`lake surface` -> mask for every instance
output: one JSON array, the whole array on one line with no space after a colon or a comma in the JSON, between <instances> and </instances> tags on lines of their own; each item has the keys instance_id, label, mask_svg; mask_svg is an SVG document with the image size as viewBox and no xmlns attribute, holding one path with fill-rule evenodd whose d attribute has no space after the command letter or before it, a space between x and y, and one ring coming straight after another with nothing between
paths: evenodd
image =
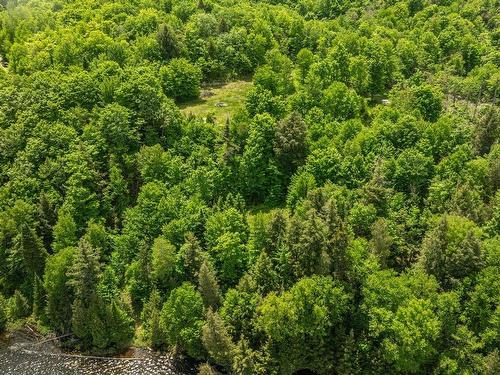
<instances>
[{"instance_id":1,"label":"lake surface","mask_svg":"<svg viewBox=\"0 0 500 375\"><path fill-rule=\"evenodd\" d=\"M85 357L72 354L64 353L51 342L37 343L31 336L18 332L8 339L0 338L0 375L38 375L42 374L53 375L147 375L151 374L180 375L192 375L196 374L195 366L187 361L168 355L162 355L145 349L131 349L127 354L127 358L99 358Z\"/></svg>"}]
</instances>

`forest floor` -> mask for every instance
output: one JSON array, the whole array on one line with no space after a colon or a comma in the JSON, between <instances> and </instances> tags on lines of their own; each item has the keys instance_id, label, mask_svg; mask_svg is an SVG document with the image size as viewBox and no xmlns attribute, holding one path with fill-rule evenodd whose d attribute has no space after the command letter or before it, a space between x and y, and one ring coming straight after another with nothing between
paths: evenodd
<instances>
[{"instance_id":1,"label":"forest floor","mask_svg":"<svg viewBox=\"0 0 500 375\"><path fill-rule=\"evenodd\" d=\"M199 117L206 118L210 116L214 118L216 123L223 125L227 117L231 117L240 109L244 107L246 95L252 86L252 81L241 80L223 84L206 86L201 89L200 98L180 105L181 111L186 115L192 115Z\"/></svg>"}]
</instances>

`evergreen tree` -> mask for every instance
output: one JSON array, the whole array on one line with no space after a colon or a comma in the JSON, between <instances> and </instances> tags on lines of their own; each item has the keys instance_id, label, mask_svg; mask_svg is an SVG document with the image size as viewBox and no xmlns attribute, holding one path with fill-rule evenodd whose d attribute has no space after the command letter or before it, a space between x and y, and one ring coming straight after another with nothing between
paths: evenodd
<instances>
[{"instance_id":1,"label":"evergreen tree","mask_svg":"<svg viewBox=\"0 0 500 375\"><path fill-rule=\"evenodd\" d=\"M254 350L250 346L248 341L243 336L234 347L232 374L233 373L236 375L255 375L270 373L270 366L265 355Z\"/></svg>"},{"instance_id":2,"label":"evergreen tree","mask_svg":"<svg viewBox=\"0 0 500 375\"><path fill-rule=\"evenodd\" d=\"M69 278L68 274L73 262L73 258L77 252L76 248L69 247L64 249L48 258L44 276L44 288L46 292L46 298L47 302L46 311L48 322L51 328L60 333L66 333L70 330L71 326L72 305L74 297L73 289L69 282Z\"/></svg>"},{"instance_id":3,"label":"evergreen tree","mask_svg":"<svg viewBox=\"0 0 500 375\"><path fill-rule=\"evenodd\" d=\"M157 289L153 289L150 295L148 302L144 306L143 310L141 314L141 318L145 330L145 334L146 340L150 343L153 348L160 348L164 341L161 331L160 325L161 299L160 294Z\"/></svg>"},{"instance_id":4,"label":"evergreen tree","mask_svg":"<svg viewBox=\"0 0 500 375\"><path fill-rule=\"evenodd\" d=\"M285 174L289 178L304 161L307 153L306 134L306 125L299 114L294 112L288 116L277 124L274 143L274 152Z\"/></svg>"},{"instance_id":5,"label":"evergreen tree","mask_svg":"<svg viewBox=\"0 0 500 375\"><path fill-rule=\"evenodd\" d=\"M202 330L202 337L203 343L210 356L214 361L216 363L228 369L231 369L232 355L234 345L228 332L220 316L210 308L209 308L206 315L206 322Z\"/></svg>"},{"instance_id":6,"label":"evergreen tree","mask_svg":"<svg viewBox=\"0 0 500 375\"><path fill-rule=\"evenodd\" d=\"M251 268L248 273L248 281L252 290L259 293L260 295L264 296L272 291L279 290L279 280L278 275L274 269L274 265L269 257L266 252L262 252L259 257Z\"/></svg>"},{"instance_id":7,"label":"evergreen tree","mask_svg":"<svg viewBox=\"0 0 500 375\"><path fill-rule=\"evenodd\" d=\"M81 240L78 246L78 250L73 260L73 262L68 274L70 278L69 283L74 289L75 298L85 303L91 300L95 297L97 286L99 282L100 272L101 266L98 253L86 240Z\"/></svg>"},{"instance_id":8,"label":"evergreen tree","mask_svg":"<svg viewBox=\"0 0 500 375\"><path fill-rule=\"evenodd\" d=\"M165 60L168 60L178 56L180 52L180 44L177 37L177 34L169 24L162 23L159 27L157 33L157 39L160 49L162 56Z\"/></svg>"},{"instance_id":9,"label":"evergreen tree","mask_svg":"<svg viewBox=\"0 0 500 375\"><path fill-rule=\"evenodd\" d=\"M43 321L44 317L44 310L46 305L45 292L42 281L38 275L35 275L34 279L33 296L33 306L32 311L35 318Z\"/></svg>"},{"instance_id":10,"label":"evergreen tree","mask_svg":"<svg viewBox=\"0 0 500 375\"><path fill-rule=\"evenodd\" d=\"M179 250L179 257L180 257L184 275L189 281L194 282L197 280L199 271L204 258L203 252L199 242L196 237L193 233L190 232L186 234L184 243Z\"/></svg>"},{"instance_id":11,"label":"evergreen tree","mask_svg":"<svg viewBox=\"0 0 500 375\"><path fill-rule=\"evenodd\" d=\"M6 326L7 322L7 304L5 299L1 294L0 296L0 332L3 332Z\"/></svg>"},{"instance_id":12,"label":"evergreen tree","mask_svg":"<svg viewBox=\"0 0 500 375\"><path fill-rule=\"evenodd\" d=\"M45 261L47 254L44 248L41 240L37 235L34 230L29 228L27 224L23 224L20 229L21 229L19 244L19 251L26 269L28 277L32 280L35 275L42 275L43 273Z\"/></svg>"},{"instance_id":13,"label":"evergreen tree","mask_svg":"<svg viewBox=\"0 0 500 375\"><path fill-rule=\"evenodd\" d=\"M31 311L28 300L22 293L20 290L16 290L13 296L11 296L8 302L7 313L10 321L16 321L16 320L28 317L30 315Z\"/></svg>"},{"instance_id":14,"label":"evergreen tree","mask_svg":"<svg viewBox=\"0 0 500 375\"><path fill-rule=\"evenodd\" d=\"M81 240L68 273L69 278L68 283L73 289L75 298L72 307L72 331L82 342L84 348L91 348L93 341L92 331L100 333L104 328L101 321L95 316L96 308L100 302L97 293L97 287L99 282L100 272L100 267L99 258L96 250L85 240ZM99 331L95 328L97 324L101 324Z\"/></svg>"},{"instance_id":15,"label":"evergreen tree","mask_svg":"<svg viewBox=\"0 0 500 375\"><path fill-rule=\"evenodd\" d=\"M310 276L314 274L328 274L331 266L331 259L328 253L328 228L325 222L311 209L307 213L305 218L301 220L298 216L292 217L288 240L289 244L290 258L291 265L296 279L306 276Z\"/></svg>"},{"instance_id":16,"label":"evergreen tree","mask_svg":"<svg viewBox=\"0 0 500 375\"><path fill-rule=\"evenodd\" d=\"M444 289L450 289L465 278L472 275L476 274L481 267L482 262L481 249L481 244L478 238L477 229L473 223L464 218L456 216L443 216L440 220L436 228L432 229L425 238L422 245L422 262L426 271L430 274L435 276Z\"/></svg>"},{"instance_id":17,"label":"evergreen tree","mask_svg":"<svg viewBox=\"0 0 500 375\"><path fill-rule=\"evenodd\" d=\"M219 374L211 365L207 363L204 363L199 366L199 368L198 375L217 375Z\"/></svg>"},{"instance_id":18,"label":"evergreen tree","mask_svg":"<svg viewBox=\"0 0 500 375\"><path fill-rule=\"evenodd\" d=\"M53 239L52 228L55 224L57 220L57 215L55 210L53 206L45 194L41 194L39 199L38 206L38 214L39 226L38 228L40 236L46 249L50 249Z\"/></svg>"},{"instance_id":19,"label":"evergreen tree","mask_svg":"<svg viewBox=\"0 0 500 375\"><path fill-rule=\"evenodd\" d=\"M221 295L216 275L212 265L209 261L205 259L201 265L198 275L198 288L202 296L205 307L210 307L216 309L220 306L221 302Z\"/></svg>"}]
</instances>

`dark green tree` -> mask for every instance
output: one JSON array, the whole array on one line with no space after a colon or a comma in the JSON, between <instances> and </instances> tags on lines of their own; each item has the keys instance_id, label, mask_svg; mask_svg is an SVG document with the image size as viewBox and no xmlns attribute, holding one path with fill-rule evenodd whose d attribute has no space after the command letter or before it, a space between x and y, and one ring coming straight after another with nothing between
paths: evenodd
<instances>
[{"instance_id":1,"label":"dark green tree","mask_svg":"<svg viewBox=\"0 0 500 375\"><path fill-rule=\"evenodd\" d=\"M216 310L220 305L222 300L217 279L215 272L211 263L205 259L201 265L198 274L198 288L203 300L205 307L207 308L211 307L211 308Z\"/></svg>"},{"instance_id":2,"label":"dark green tree","mask_svg":"<svg viewBox=\"0 0 500 375\"><path fill-rule=\"evenodd\" d=\"M223 321L218 314L209 308L206 315L206 322L202 330L202 339L205 348L215 363L224 367L229 370L231 367L234 345Z\"/></svg>"},{"instance_id":3,"label":"dark green tree","mask_svg":"<svg viewBox=\"0 0 500 375\"><path fill-rule=\"evenodd\" d=\"M306 125L299 114L294 112L277 123L273 150L285 174L289 178L304 161L307 153L306 134Z\"/></svg>"},{"instance_id":4,"label":"dark green tree","mask_svg":"<svg viewBox=\"0 0 500 375\"><path fill-rule=\"evenodd\" d=\"M181 47L180 43L178 39L178 35L172 27L168 24L162 23L158 28L157 35L157 39L160 49L162 57L166 60L169 60L176 57L180 54Z\"/></svg>"},{"instance_id":5,"label":"dark green tree","mask_svg":"<svg viewBox=\"0 0 500 375\"><path fill-rule=\"evenodd\" d=\"M450 289L465 278L473 275L481 269L482 264L481 243L478 237L477 229L473 223L466 219L458 216L443 216L436 225L426 236L422 245L422 263L427 272L435 277L445 289Z\"/></svg>"}]
</instances>

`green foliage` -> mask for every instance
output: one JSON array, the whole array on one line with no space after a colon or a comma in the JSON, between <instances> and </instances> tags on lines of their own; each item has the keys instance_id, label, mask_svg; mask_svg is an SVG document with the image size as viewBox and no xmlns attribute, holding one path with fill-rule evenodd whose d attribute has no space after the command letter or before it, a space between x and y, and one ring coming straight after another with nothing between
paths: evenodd
<instances>
[{"instance_id":1,"label":"green foliage","mask_svg":"<svg viewBox=\"0 0 500 375\"><path fill-rule=\"evenodd\" d=\"M203 354L202 339L201 340L204 312L203 300L200 294L191 283L185 283L173 290L167 300L164 304L161 313L160 326L165 336L166 344L177 347L183 350L190 356L197 358L202 358Z\"/></svg>"},{"instance_id":2,"label":"green foliage","mask_svg":"<svg viewBox=\"0 0 500 375\"><path fill-rule=\"evenodd\" d=\"M149 299L145 305L141 314L141 319L144 325L145 335L146 340L150 343L152 348L160 348L164 341L161 330L160 325L161 299L158 290L154 289L151 293Z\"/></svg>"},{"instance_id":3,"label":"green foliage","mask_svg":"<svg viewBox=\"0 0 500 375\"><path fill-rule=\"evenodd\" d=\"M53 248L56 252L60 250L71 246L75 246L77 242L77 232L76 224L73 219L72 216L64 212L59 212L57 223L55 224L53 233L54 237Z\"/></svg>"},{"instance_id":4,"label":"green foliage","mask_svg":"<svg viewBox=\"0 0 500 375\"><path fill-rule=\"evenodd\" d=\"M402 372L411 373L418 372L422 365L428 362L436 354L435 342L439 336L440 328L440 322L430 307L430 304L416 299L411 299L406 306L399 308L390 323L388 329L391 335L382 342L382 352L385 360L394 364L395 368Z\"/></svg>"},{"instance_id":5,"label":"green foliage","mask_svg":"<svg viewBox=\"0 0 500 375\"><path fill-rule=\"evenodd\" d=\"M340 286L336 285L330 277L315 276L311 278L304 278L296 284L288 291L279 296L271 294L264 299L258 308L259 314L256 325L262 330L275 348L284 368L299 368L305 361L321 369L328 369L332 364L325 355L327 351L325 344L335 326L341 325L349 307L349 297Z\"/></svg>"},{"instance_id":6,"label":"green foliage","mask_svg":"<svg viewBox=\"0 0 500 375\"><path fill-rule=\"evenodd\" d=\"M434 122L438 119L440 114L442 110L442 94L436 89L428 85L416 87L413 93L415 100L414 104L421 113L425 120L429 121Z\"/></svg>"},{"instance_id":7,"label":"green foliage","mask_svg":"<svg viewBox=\"0 0 500 375\"><path fill-rule=\"evenodd\" d=\"M455 216L443 216L437 224L437 226L425 237L422 247L422 260L424 267L429 274L434 275L444 288L449 288L458 283L466 277L472 276L480 270L482 265L481 246L478 230L473 223L463 218Z\"/></svg>"},{"instance_id":8,"label":"green foliage","mask_svg":"<svg viewBox=\"0 0 500 375\"><path fill-rule=\"evenodd\" d=\"M163 58L167 60L175 57L180 54L180 43L176 31L168 24L162 23L158 28L157 35L157 39L160 50Z\"/></svg>"},{"instance_id":9,"label":"green foliage","mask_svg":"<svg viewBox=\"0 0 500 375\"><path fill-rule=\"evenodd\" d=\"M185 59L173 59L167 65L160 68L160 73L163 89L166 95L179 101L184 101L197 98L199 96L200 88L200 83L202 76L201 71L197 66L193 65Z\"/></svg>"},{"instance_id":10,"label":"green foliage","mask_svg":"<svg viewBox=\"0 0 500 375\"><path fill-rule=\"evenodd\" d=\"M204 260L200 267L198 274L198 288L203 300L205 307L210 308L217 309L221 303L221 296L217 279L212 265L206 260Z\"/></svg>"},{"instance_id":11,"label":"green foliage","mask_svg":"<svg viewBox=\"0 0 500 375\"><path fill-rule=\"evenodd\" d=\"M175 247L163 238L159 237L154 241L151 253L151 275L158 288L165 290L170 290L176 285L176 263L177 253Z\"/></svg>"},{"instance_id":12,"label":"green foliage","mask_svg":"<svg viewBox=\"0 0 500 375\"><path fill-rule=\"evenodd\" d=\"M33 301L32 308L33 316L37 319L41 320L44 318L45 296L45 291L41 279L37 275L34 277L33 296Z\"/></svg>"},{"instance_id":13,"label":"green foliage","mask_svg":"<svg viewBox=\"0 0 500 375\"><path fill-rule=\"evenodd\" d=\"M231 369L232 357L232 353L234 345L220 316L209 307L206 317L206 322L202 330L202 336L203 344L205 348L214 362L228 369Z\"/></svg>"},{"instance_id":14,"label":"green foliage","mask_svg":"<svg viewBox=\"0 0 500 375\"><path fill-rule=\"evenodd\" d=\"M7 320L7 303L4 297L2 296L0 296L0 332L3 332L6 326Z\"/></svg>"},{"instance_id":15,"label":"green foliage","mask_svg":"<svg viewBox=\"0 0 500 375\"><path fill-rule=\"evenodd\" d=\"M254 120L250 126L248 139L243 153L240 167L242 176L246 182L244 190L248 199L252 201L261 201L273 193L273 188L280 183L280 174L276 167L274 160L273 144L272 141L275 137L276 131L274 119L269 115L265 114L256 116Z\"/></svg>"},{"instance_id":16,"label":"green foliage","mask_svg":"<svg viewBox=\"0 0 500 375\"><path fill-rule=\"evenodd\" d=\"M162 350L177 349L208 363L200 368L201 373L290 374L306 369L318 374L419 373L473 374L498 373L500 193L498 7L494 1L422 0L361 1L297 0L61 1L0 1L0 329L15 327L30 319L59 334L73 334L74 348L108 354L124 349L138 332L140 342Z\"/></svg>"},{"instance_id":17,"label":"green foliage","mask_svg":"<svg viewBox=\"0 0 500 375\"><path fill-rule=\"evenodd\" d=\"M16 321L16 320L28 317L30 314L30 308L29 303L26 297L18 290L16 290L13 296L8 300L7 307L7 314L10 321Z\"/></svg>"},{"instance_id":18,"label":"green foliage","mask_svg":"<svg viewBox=\"0 0 500 375\"><path fill-rule=\"evenodd\" d=\"M361 98L357 95L355 91L350 89L344 84L340 82L333 82L323 93L323 98L321 102L321 107L326 114L330 114L334 119L341 120L345 120L359 116L362 108Z\"/></svg>"},{"instance_id":19,"label":"green foliage","mask_svg":"<svg viewBox=\"0 0 500 375\"><path fill-rule=\"evenodd\" d=\"M299 114L294 112L286 118L278 123L276 129L274 145L274 152L278 161L286 175L291 176L294 172L303 162L307 153L306 134L306 125Z\"/></svg>"},{"instance_id":20,"label":"green foliage","mask_svg":"<svg viewBox=\"0 0 500 375\"><path fill-rule=\"evenodd\" d=\"M59 332L66 332L70 329L71 315L71 305L73 301L73 289L68 283L69 279L68 274L70 268L73 263L73 258L77 252L76 248L70 247L61 250L57 253L49 257L47 261L44 276L44 285L47 300L46 313L50 326L55 330Z\"/></svg>"}]
</instances>

